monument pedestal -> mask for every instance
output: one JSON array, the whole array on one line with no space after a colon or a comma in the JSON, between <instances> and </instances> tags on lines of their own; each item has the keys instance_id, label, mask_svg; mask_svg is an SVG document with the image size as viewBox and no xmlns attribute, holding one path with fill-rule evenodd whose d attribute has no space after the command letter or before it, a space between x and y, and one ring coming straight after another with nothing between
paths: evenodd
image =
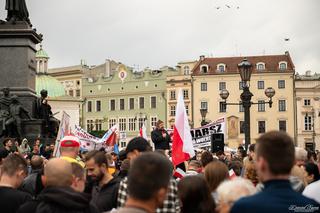
<instances>
[{"instance_id":1,"label":"monument pedestal","mask_svg":"<svg viewBox=\"0 0 320 213\"><path fill-rule=\"evenodd\" d=\"M10 87L10 95L17 95L20 102L30 113L31 116L34 117L33 110L33 105L36 98L35 86L36 66L35 56L36 50L36 45L42 41L42 35L35 33L37 32L24 22L13 24L9 24L5 23L0 24L0 90L5 87Z\"/></svg>"}]
</instances>

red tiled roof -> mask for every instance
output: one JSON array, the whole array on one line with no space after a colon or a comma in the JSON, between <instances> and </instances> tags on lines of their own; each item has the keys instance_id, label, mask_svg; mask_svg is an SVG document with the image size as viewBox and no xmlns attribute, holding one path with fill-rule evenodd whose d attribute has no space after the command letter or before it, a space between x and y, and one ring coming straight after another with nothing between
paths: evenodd
<instances>
[{"instance_id":1,"label":"red tiled roof","mask_svg":"<svg viewBox=\"0 0 320 213\"><path fill-rule=\"evenodd\" d=\"M238 73L237 65L245 58L247 58L249 62L253 65L253 73L278 72L294 72L295 69L290 56L289 54L279 55L253 56L233 57L206 58L201 61L201 59L193 69L192 72L194 76L201 75L208 75L221 74L217 69L218 64L226 64L225 70L222 74L224 73ZM265 63L265 70L257 71L256 66L259 61ZM283 71L279 69L279 62L283 61L287 62L287 69ZM209 69L207 73L200 72L200 66L204 64L209 65Z\"/></svg>"}]
</instances>

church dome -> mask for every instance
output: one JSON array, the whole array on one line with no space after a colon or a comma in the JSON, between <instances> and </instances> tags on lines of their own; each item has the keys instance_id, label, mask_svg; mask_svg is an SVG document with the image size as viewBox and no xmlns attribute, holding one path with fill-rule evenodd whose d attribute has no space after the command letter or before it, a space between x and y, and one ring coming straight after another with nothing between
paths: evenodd
<instances>
[{"instance_id":1,"label":"church dome","mask_svg":"<svg viewBox=\"0 0 320 213\"><path fill-rule=\"evenodd\" d=\"M43 50L42 45L40 45L40 49L36 52L36 58L45 58L49 59L49 57L47 53Z\"/></svg>"},{"instance_id":2,"label":"church dome","mask_svg":"<svg viewBox=\"0 0 320 213\"><path fill-rule=\"evenodd\" d=\"M40 91L44 89L48 91L48 97L56 97L65 96L65 90L63 86L58 80L51 76L46 74L37 74L36 77L36 93L39 97L40 95Z\"/></svg>"}]
</instances>

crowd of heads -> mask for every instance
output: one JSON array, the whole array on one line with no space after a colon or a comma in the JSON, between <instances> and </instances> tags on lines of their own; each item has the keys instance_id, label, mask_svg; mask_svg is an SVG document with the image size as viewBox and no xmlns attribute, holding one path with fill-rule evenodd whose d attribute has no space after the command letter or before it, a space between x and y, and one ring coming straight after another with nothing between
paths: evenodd
<instances>
[{"instance_id":1,"label":"crowd of heads","mask_svg":"<svg viewBox=\"0 0 320 213\"><path fill-rule=\"evenodd\" d=\"M119 153L107 153L103 150L96 150L80 154L78 142L70 138L61 143L60 153L61 157L57 158L53 157L54 144L43 144L37 139L32 146L26 139L19 144L14 144L12 139L4 139L1 154L0 187L7 184L18 190L28 193L34 198L45 196L46 189L59 188L68 188L68 195L77 197L84 194L93 195L87 205L99 212L109 211L120 207L135 206L151 211L165 212L166 204L175 197L175 212L188 213L198 212L203 213L219 212L224 213L230 212L233 206L239 199L257 194L262 191L266 182L276 179L288 179L295 191L302 193L305 187L320 180L319 168L320 164L319 154L295 147L292 140L286 133L273 131L263 135L256 140L256 144L251 144L247 151L241 146L235 151L219 151L215 153L199 150L193 158L181 165L174 166L167 151L161 150L153 150L149 142L141 137L133 138L128 144L126 148ZM185 168L185 175L179 177L175 175L179 168ZM16 209L20 209L22 213L25 204L21 203Z\"/></svg>"}]
</instances>

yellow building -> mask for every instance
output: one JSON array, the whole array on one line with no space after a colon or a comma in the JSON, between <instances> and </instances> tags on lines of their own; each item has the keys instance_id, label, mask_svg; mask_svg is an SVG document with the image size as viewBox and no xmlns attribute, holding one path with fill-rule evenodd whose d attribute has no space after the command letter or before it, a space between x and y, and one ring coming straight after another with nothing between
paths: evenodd
<instances>
[{"instance_id":1,"label":"yellow building","mask_svg":"<svg viewBox=\"0 0 320 213\"><path fill-rule=\"evenodd\" d=\"M315 149L318 150L320 149L320 100L320 75L316 74L312 75L311 71L307 71L304 75L295 75L295 89L297 104L296 102L297 112L297 145L303 148L307 148L313 150Z\"/></svg>"},{"instance_id":2,"label":"yellow building","mask_svg":"<svg viewBox=\"0 0 320 213\"><path fill-rule=\"evenodd\" d=\"M242 90L242 82L236 65L241 62L244 57L236 57L206 58L202 55L198 64L194 67L192 76L193 80L193 97L194 119L194 126L199 127L202 119L200 113L200 108L205 108L209 111L206 116L206 121L215 120L221 117L226 117L227 121L225 143L232 147L236 147L244 142L244 133L243 129L244 117L243 106L231 105L225 106L219 94L221 89L227 89L230 94L227 102L239 103ZM254 139L258 138L260 134L272 130L283 130L289 133L293 137L295 137L294 106L294 66L288 51L283 55L255 56L246 57L253 66L253 71L250 83L250 91L253 93L252 102L256 103L269 100L265 95L265 89L271 87L275 89L275 95L273 98L273 104L272 108L264 104L251 105L251 116L250 120L251 124L251 141L254 142Z\"/></svg>"},{"instance_id":3,"label":"yellow building","mask_svg":"<svg viewBox=\"0 0 320 213\"><path fill-rule=\"evenodd\" d=\"M191 72L197 62L198 61L187 61L183 62L179 62L177 66L177 72L173 75L168 76L166 81L167 85L167 99L168 103L167 116L167 122L168 120L167 127L172 129L175 121L175 116L178 94L180 88L181 90L182 88L184 97L186 109L189 120L190 125L193 126L192 113L193 112L192 107L192 89Z\"/></svg>"}]
</instances>

